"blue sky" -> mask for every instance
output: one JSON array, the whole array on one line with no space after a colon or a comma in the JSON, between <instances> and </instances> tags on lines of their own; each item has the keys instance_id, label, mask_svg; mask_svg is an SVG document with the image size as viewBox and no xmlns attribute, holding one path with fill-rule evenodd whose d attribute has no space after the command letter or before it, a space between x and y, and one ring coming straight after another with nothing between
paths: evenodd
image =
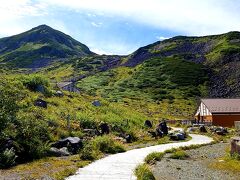
<instances>
[{"instance_id":1,"label":"blue sky","mask_svg":"<svg viewBox=\"0 0 240 180\"><path fill-rule=\"evenodd\" d=\"M88 46L93 51L100 54L128 54L140 47L154 42L160 40L178 35L197 36L224 33L230 31L240 31L240 0L146 0L6 0L0 0L0 21L1 25L0 32L0 37L10 36L25 31L41 24L46 24L54 28L62 31Z\"/></svg>"}]
</instances>

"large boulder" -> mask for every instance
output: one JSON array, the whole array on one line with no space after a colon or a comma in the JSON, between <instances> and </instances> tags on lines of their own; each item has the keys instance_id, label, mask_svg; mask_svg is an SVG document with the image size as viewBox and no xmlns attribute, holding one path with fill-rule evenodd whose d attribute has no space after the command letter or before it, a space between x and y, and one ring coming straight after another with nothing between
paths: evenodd
<instances>
[{"instance_id":1,"label":"large boulder","mask_svg":"<svg viewBox=\"0 0 240 180\"><path fill-rule=\"evenodd\" d=\"M177 140L185 140L185 135L182 133L176 133Z\"/></svg>"},{"instance_id":2,"label":"large boulder","mask_svg":"<svg viewBox=\"0 0 240 180\"><path fill-rule=\"evenodd\" d=\"M78 137L67 137L69 138L62 139L52 145L52 147L54 147L60 149L64 147L68 147L67 148L72 154L76 154L81 147L82 149L83 145L82 140Z\"/></svg>"},{"instance_id":3,"label":"large boulder","mask_svg":"<svg viewBox=\"0 0 240 180\"><path fill-rule=\"evenodd\" d=\"M170 139L173 140L186 140L184 139L188 136L187 135L184 131L180 130L176 130L169 133L169 135Z\"/></svg>"}]
</instances>

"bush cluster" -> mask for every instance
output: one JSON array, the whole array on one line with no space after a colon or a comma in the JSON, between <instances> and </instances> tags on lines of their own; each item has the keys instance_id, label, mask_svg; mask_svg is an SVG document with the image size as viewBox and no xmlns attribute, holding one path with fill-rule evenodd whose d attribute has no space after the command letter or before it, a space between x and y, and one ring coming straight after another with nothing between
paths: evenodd
<instances>
[{"instance_id":1,"label":"bush cluster","mask_svg":"<svg viewBox=\"0 0 240 180\"><path fill-rule=\"evenodd\" d=\"M100 155L104 153L107 154L113 154L118 153L126 151L125 150L122 144L115 142L110 136L106 135L102 136L99 136L90 141L83 149L80 153L80 158L84 160L93 160L98 158L99 156Z\"/></svg>"},{"instance_id":2,"label":"bush cluster","mask_svg":"<svg viewBox=\"0 0 240 180\"><path fill-rule=\"evenodd\" d=\"M27 95L23 87L24 87L23 83L18 80L13 81L10 79L1 79L0 84L0 165L2 168L6 168L20 162L24 162L45 156L48 148L48 142L50 138L46 123L45 123L43 115L35 109L30 110L25 106L21 106L23 100Z\"/></svg>"}]
</instances>

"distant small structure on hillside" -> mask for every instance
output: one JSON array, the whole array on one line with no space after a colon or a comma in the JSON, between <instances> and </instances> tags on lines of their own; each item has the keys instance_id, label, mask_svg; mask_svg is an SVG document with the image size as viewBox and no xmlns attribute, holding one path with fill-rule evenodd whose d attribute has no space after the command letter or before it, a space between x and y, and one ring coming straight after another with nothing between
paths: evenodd
<instances>
[{"instance_id":1,"label":"distant small structure on hillside","mask_svg":"<svg viewBox=\"0 0 240 180\"><path fill-rule=\"evenodd\" d=\"M63 90L66 91L78 93L81 91L76 87L74 82L68 81L70 82L61 82L57 83L57 86L58 88Z\"/></svg>"},{"instance_id":2,"label":"distant small structure on hillside","mask_svg":"<svg viewBox=\"0 0 240 180\"><path fill-rule=\"evenodd\" d=\"M222 98L216 98L214 99L201 99L199 106L195 115L195 120L199 123L208 124L218 126L228 127L232 127L235 125L235 121L240 121L240 98L234 98L230 99Z\"/></svg>"}]
</instances>

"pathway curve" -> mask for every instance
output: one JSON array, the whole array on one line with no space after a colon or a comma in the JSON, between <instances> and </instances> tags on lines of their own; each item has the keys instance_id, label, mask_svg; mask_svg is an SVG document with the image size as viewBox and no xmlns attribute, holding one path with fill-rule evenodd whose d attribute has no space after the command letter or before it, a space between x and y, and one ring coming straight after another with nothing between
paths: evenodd
<instances>
[{"instance_id":1,"label":"pathway curve","mask_svg":"<svg viewBox=\"0 0 240 180\"><path fill-rule=\"evenodd\" d=\"M182 142L165 144L147 147L145 148L131 150L126 152L112 155L110 155L102 159L96 161L83 168L80 168L75 175L68 177L67 180L136 180L134 173L135 168L138 164L143 163L145 157L149 154L153 152L162 152L168 149L181 147L182 146L189 146L195 144L205 144L209 143L213 141L213 139L203 135L189 134L193 138L186 142Z\"/></svg>"}]
</instances>

